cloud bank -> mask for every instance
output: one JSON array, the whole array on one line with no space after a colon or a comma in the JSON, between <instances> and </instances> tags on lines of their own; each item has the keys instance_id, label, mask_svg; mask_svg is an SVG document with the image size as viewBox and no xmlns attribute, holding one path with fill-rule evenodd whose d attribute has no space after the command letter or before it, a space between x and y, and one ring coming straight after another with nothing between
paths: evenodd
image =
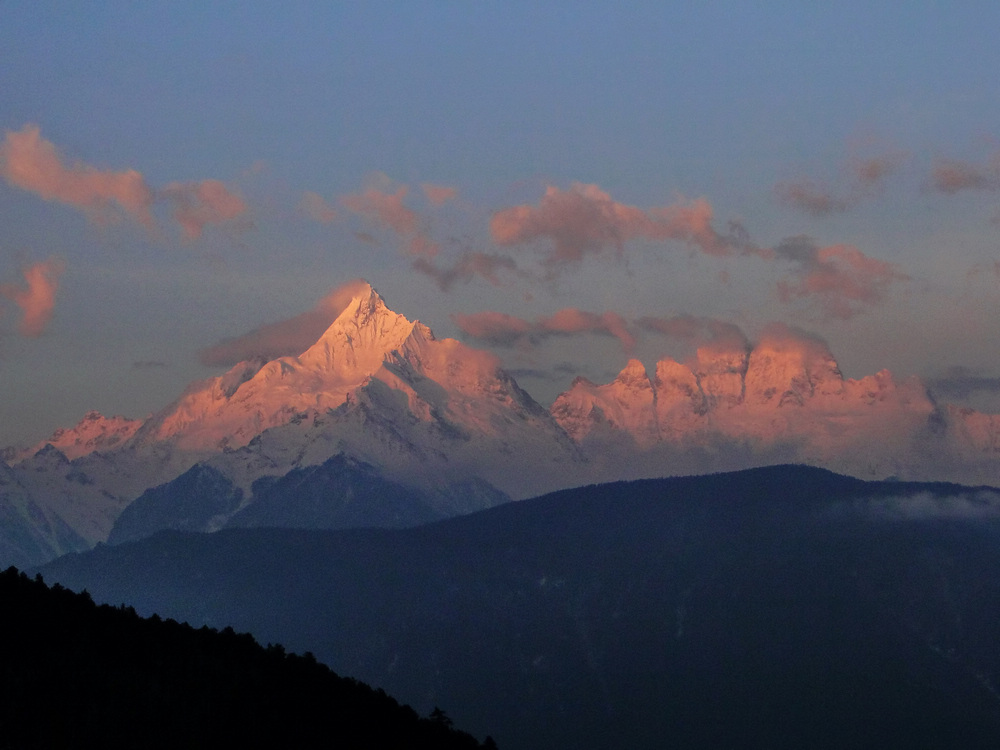
<instances>
[{"instance_id":1,"label":"cloud bank","mask_svg":"<svg viewBox=\"0 0 1000 750\"><path fill-rule=\"evenodd\" d=\"M781 280L777 287L779 299L787 303L799 298L816 303L823 313L843 320L868 310L885 300L892 283L908 279L892 264L871 258L855 247L840 244L820 249L806 237L788 238L774 248L754 244L742 224L731 221L724 234L715 228L712 206L703 199L644 210L618 202L595 185L574 184L567 191L550 186L537 205L521 205L495 212L489 226L493 241L502 246L516 246L543 241L542 263L549 279L590 255L612 254L621 258L626 241L637 239L680 242L707 256L719 257L751 255L763 260L791 262L795 266L792 277ZM895 167L893 157L861 163L859 181L876 182ZM818 212L833 210L829 198L819 192L801 198Z\"/></svg>"},{"instance_id":2,"label":"cloud bank","mask_svg":"<svg viewBox=\"0 0 1000 750\"><path fill-rule=\"evenodd\" d=\"M927 386L935 395L958 400L965 400L976 393L1000 394L1000 377L979 375L971 369L963 366L954 366L949 368L942 375L926 379Z\"/></svg>"},{"instance_id":3,"label":"cloud bank","mask_svg":"<svg viewBox=\"0 0 1000 750\"><path fill-rule=\"evenodd\" d=\"M366 190L339 198L345 211L396 236L400 253L409 260L413 270L430 278L441 291L449 292L458 284L481 279L497 287L510 278L550 281L593 256L623 258L629 241L674 242L708 257L754 257L761 261L791 263L792 273L775 284L781 302L804 301L816 306L822 314L843 320L868 311L886 300L891 284L908 279L892 264L871 258L853 246L837 245L821 248L805 237L788 238L772 248L755 243L740 222L728 222L724 231L717 228L712 206L705 198L642 209L618 201L594 184L572 183L567 190L549 185L536 204L524 204L498 210L489 219L489 234L498 251L464 250L460 254L448 253L430 235L430 217L422 217L406 203L411 190L378 173ZM901 165L905 154L889 154L853 163L854 179L860 190L878 184ZM793 193L798 201L818 214L846 208L817 188ZM339 214L317 194L306 193L300 205L307 214L320 221L333 221ZM429 203L436 206L455 197L456 189L424 183L420 184ZM521 264L525 250L540 262L541 268ZM534 337L546 331L535 328ZM369 241L370 234L358 235Z\"/></svg>"}]
</instances>

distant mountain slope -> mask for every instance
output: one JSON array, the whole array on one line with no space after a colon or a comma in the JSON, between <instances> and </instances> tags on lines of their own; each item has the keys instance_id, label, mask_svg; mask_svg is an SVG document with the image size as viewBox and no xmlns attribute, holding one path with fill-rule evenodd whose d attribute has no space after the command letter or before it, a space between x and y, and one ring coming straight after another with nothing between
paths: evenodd
<instances>
[{"instance_id":1,"label":"distant mountain slope","mask_svg":"<svg viewBox=\"0 0 1000 750\"><path fill-rule=\"evenodd\" d=\"M14 470L5 464L0 463L0 560L8 564L27 565L39 563L70 551L89 549L91 545L56 513L34 501L31 492Z\"/></svg>"},{"instance_id":2,"label":"distant mountain slope","mask_svg":"<svg viewBox=\"0 0 1000 750\"><path fill-rule=\"evenodd\" d=\"M29 449L24 450L8 449L6 457L11 463L29 458L49 444L71 460L99 451L104 452L115 449L131 438L142 424L144 420L132 420L119 416L105 417L96 411L89 411L78 424L70 428L59 428L45 440Z\"/></svg>"},{"instance_id":3,"label":"distant mountain slope","mask_svg":"<svg viewBox=\"0 0 1000 750\"><path fill-rule=\"evenodd\" d=\"M360 747L401 747L480 748L472 736L449 728L447 719L419 719L413 710L353 679L341 678L310 657L287 656L281 646L260 647L249 635L189 628L172 621L142 620L130 609L95 606L88 596L46 586L11 568L0 574L0 600L4 604L0 643L3 678L0 682L0 746L20 749L88 747L145 748L293 747L298 748Z\"/></svg>"},{"instance_id":4,"label":"distant mountain slope","mask_svg":"<svg viewBox=\"0 0 1000 750\"><path fill-rule=\"evenodd\" d=\"M298 650L310 650L335 669L383 687L423 711L439 703L463 726L517 748L806 747L993 748L1000 734L1000 491L945 484L865 482L806 467L786 466L717 475L619 483L569 490L413 529L324 532L239 528L208 535L164 533L142 541L65 557L42 568L46 577L77 589L85 587L99 600L134 604L138 610L216 626L229 624Z\"/></svg>"},{"instance_id":5,"label":"distant mountain slope","mask_svg":"<svg viewBox=\"0 0 1000 750\"><path fill-rule=\"evenodd\" d=\"M247 495L221 472L206 464L197 464L173 481L148 490L127 507L117 519L107 541L112 544L138 540L165 529L189 531L215 531L226 526L249 527L261 526L324 529L363 527L395 528L412 526L511 501L508 497L484 481L468 480L437 490L424 490L386 480L373 466L338 454L319 465L296 468L281 477L263 477L255 481Z\"/></svg>"}]
</instances>

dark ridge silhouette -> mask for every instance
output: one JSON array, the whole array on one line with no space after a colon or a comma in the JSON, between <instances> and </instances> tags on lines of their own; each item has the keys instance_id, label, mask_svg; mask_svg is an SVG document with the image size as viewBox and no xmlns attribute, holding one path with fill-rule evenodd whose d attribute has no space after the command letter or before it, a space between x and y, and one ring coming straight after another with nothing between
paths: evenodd
<instances>
[{"instance_id":1,"label":"dark ridge silhouette","mask_svg":"<svg viewBox=\"0 0 1000 750\"><path fill-rule=\"evenodd\" d=\"M334 669L380 687L426 714L439 704L468 732L495 737L503 747L599 749L715 748L1000 748L1000 491L947 484L862 481L803 466L778 466L733 473L598 485L554 493L415 528L342 530L228 529L212 534L165 532L139 542L66 556L42 568L45 576L109 602L128 602L141 611L218 627L229 624L297 651L311 651Z\"/></svg>"},{"instance_id":2,"label":"dark ridge silhouette","mask_svg":"<svg viewBox=\"0 0 1000 750\"><path fill-rule=\"evenodd\" d=\"M420 719L413 709L360 682L338 676L312 656L287 654L281 645L260 646L250 635L180 624L170 619L143 619L130 607L96 606L87 592L76 594L56 584L50 590L38 575L34 580L12 567L0 574L0 748L218 748L225 747L276 748L480 748L473 736L456 730L442 710Z\"/></svg>"}]
</instances>

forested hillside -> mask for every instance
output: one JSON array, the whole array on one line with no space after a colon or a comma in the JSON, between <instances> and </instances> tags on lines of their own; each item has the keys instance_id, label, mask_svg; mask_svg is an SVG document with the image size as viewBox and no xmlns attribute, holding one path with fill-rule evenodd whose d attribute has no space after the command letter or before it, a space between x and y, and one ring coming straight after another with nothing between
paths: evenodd
<instances>
[{"instance_id":1,"label":"forested hillside","mask_svg":"<svg viewBox=\"0 0 1000 750\"><path fill-rule=\"evenodd\" d=\"M287 747L292 748L477 748L481 745L470 735L454 730L443 711L425 719L385 694L352 679L340 677L311 657L288 654L278 645L261 646L249 635L206 628L196 629L169 619L142 619L129 607L96 606L87 593L77 594L56 585L49 589L39 577L32 579L12 568L0 574L0 666L0 748L61 748L84 747L151 748Z\"/></svg>"}]
</instances>

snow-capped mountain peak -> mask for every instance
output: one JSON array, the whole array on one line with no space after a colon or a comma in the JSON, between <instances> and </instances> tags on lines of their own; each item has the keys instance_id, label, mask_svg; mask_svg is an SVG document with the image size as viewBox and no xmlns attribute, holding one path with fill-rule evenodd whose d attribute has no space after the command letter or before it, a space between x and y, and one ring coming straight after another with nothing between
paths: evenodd
<instances>
[{"instance_id":1,"label":"snow-capped mountain peak","mask_svg":"<svg viewBox=\"0 0 1000 750\"><path fill-rule=\"evenodd\" d=\"M640 392L651 391L652 385L645 367L642 362L637 359L633 358L628 361L626 365L619 373L613 382L617 384L620 388L636 392Z\"/></svg>"},{"instance_id":2,"label":"snow-capped mountain peak","mask_svg":"<svg viewBox=\"0 0 1000 750\"><path fill-rule=\"evenodd\" d=\"M608 424L629 434L642 447L658 440L655 410L655 394L644 365L638 359L630 359L614 380L606 385L596 385L581 377L574 381L571 389L557 398L552 407L552 413L568 434L578 441L583 440L596 424Z\"/></svg>"},{"instance_id":3,"label":"snow-capped mountain peak","mask_svg":"<svg viewBox=\"0 0 1000 750\"><path fill-rule=\"evenodd\" d=\"M398 480L429 472L427 481L436 482L445 474L430 468L446 456L454 476L463 481L473 475L467 467L479 463L484 477L516 497L538 486L530 470L512 474L507 467L512 456L524 454L525 463L546 463L554 455L570 461L577 451L552 418L501 369L499 359L489 352L473 349L454 339L437 339L428 327L389 309L380 295L368 284L362 284L317 341L299 356L279 358L265 363L241 363L225 374L193 386L174 403L153 417L135 438L136 446L190 456L196 460L246 447L255 454L248 465L232 470L251 483L265 464L269 472L283 473L293 466L320 463L341 450L386 470ZM538 473L549 487L555 476L550 467ZM504 469L490 470L490 464L504 464Z\"/></svg>"},{"instance_id":4,"label":"snow-capped mountain peak","mask_svg":"<svg viewBox=\"0 0 1000 750\"><path fill-rule=\"evenodd\" d=\"M754 348L749 358L745 377L746 399L749 403L760 404L772 403L779 406L791 404L800 406L815 395L834 395L843 392L844 382L838 365L824 343L806 339L770 335L763 338Z\"/></svg>"},{"instance_id":5,"label":"snow-capped mountain peak","mask_svg":"<svg viewBox=\"0 0 1000 750\"><path fill-rule=\"evenodd\" d=\"M434 338L426 327L388 309L382 297L367 283L356 294L314 345L297 358L300 366L312 370L336 375L345 380L355 380L374 373L391 352L400 348L405 340L414 332L419 336Z\"/></svg>"},{"instance_id":6,"label":"snow-capped mountain peak","mask_svg":"<svg viewBox=\"0 0 1000 750\"><path fill-rule=\"evenodd\" d=\"M63 455L71 460L95 451L115 450L132 437L142 424L143 420L134 420L119 416L105 417L97 411L90 411L74 427L57 429L50 437L27 449L12 452L10 463L15 463L36 454L48 445L54 446Z\"/></svg>"}]
</instances>

